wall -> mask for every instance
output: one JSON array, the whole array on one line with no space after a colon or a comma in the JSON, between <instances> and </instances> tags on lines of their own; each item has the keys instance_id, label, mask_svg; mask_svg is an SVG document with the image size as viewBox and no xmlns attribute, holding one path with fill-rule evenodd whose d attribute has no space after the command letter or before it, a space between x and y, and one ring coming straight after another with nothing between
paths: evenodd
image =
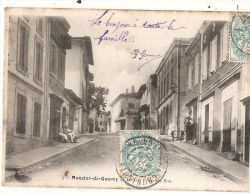
<instances>
[{"instance_id":1,"label":"wall","mask_svg":"<svg viewBox=\"0 0 250 195\"><path fill-rule=\"evenodd\" d=\"M44 105L44 96L43 83L39 84L34 81L35 61L35 46L36 40L38 40L43 43L45 49L46 45L46 41L47 37L45 32L47 27L45 22L45 18L43 18L43 37L38 33L36 29L36 17L22 17L10 16L9 25L9 37L8 60L8 87L7 110L7 117L6 140L6 156L11 155L19 153L40 147L46 142L46 137L47 131L44 127L43 117L44 115L43 109ZM18 63L18 59L17 55L18 51L18 26L20 22L24 24L29 29L28 54L28 70L26 75L18 71L16 66ZM27 100L26 105L26 130L25 134L21 135L16 135L16 122L17 98L17 93L19 93L26 96ZM34 101L35 101L41 104L40 134L40 137L36 137L32 136L34 116ZM45 82L44 78L45 59L45 52L43 52L43 65L42 74L43 82Z\"/></svg>"}]
</instances>

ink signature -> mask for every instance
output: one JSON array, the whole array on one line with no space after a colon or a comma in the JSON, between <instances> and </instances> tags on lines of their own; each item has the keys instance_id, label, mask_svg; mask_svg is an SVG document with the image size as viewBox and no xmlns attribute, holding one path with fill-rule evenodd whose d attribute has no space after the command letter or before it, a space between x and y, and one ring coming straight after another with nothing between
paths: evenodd
<instances>
[{"instance_id":1,"label":"ink signature","mask_svg":"<svg viewBox=\"0 0 250 195\"><path fill-rule=\"evenodd\" d=\"M100 37L96 38L93 39L97 40L95 39L99 40L98 43L98 45L100 45L102 41L106 41L117 42L119 41L124 42L128 42L127 35L128 37L129 33L128 31L122 31L119 35L119 37L117 34L113 35L110 35L109 30L106 30Z\"/></svg>"},{"instance_id":2,"label":"ink signature","mask_svg":"<svg viewBox=\"0 0 250 195\"><path fill-rule=\"evenodd\" d=\"M129 32L128 29L132 29L139 28L150 30L149 29L153 30L156 29L165 29L169 31L174 31L183 29L187 29L187 27L183 26L178 26L177 21L176 19L171 19L163 21L157 21L153 22L149 21L141 21L137 19L131 22L117 20L115 17L116 12L110 12L109 10L105 10L101 15L94 19L90 20L88 20L90 24L90 26L103 26L107 27L103 34L99 37L98 37L94 39L98 40L98 45L99 45L104 41L113 41L129 42L128 39ZM127 30L125 30L118 35L118 34L113 35L113 33L122 28Z\"/></svg>"},{"instance_id":3,"label":"ink signature","mask_svg":"<svg viewBox=\"0 0 250 195\"><path fill-rule=\"evenodd\" d=\"M146 60L146 62L139 66L137 70L139 71L141 68L150 62L157 59L163 57L160 54L156 55L152 54L148 54L146 50L145 49L141 51L139 50L141 49L134 49L132 53L131 51L132 59L144 60L142 59Z\"/></svg>"}]
</instances>

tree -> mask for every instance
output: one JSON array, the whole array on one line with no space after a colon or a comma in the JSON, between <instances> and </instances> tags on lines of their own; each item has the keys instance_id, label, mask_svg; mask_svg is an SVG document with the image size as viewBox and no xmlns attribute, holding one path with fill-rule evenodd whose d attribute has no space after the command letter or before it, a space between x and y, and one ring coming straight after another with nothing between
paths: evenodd
<instances>
[{"instance_id":1,"label":"tree","mask_svg":"<svg viewBox=\"0 0 250 195\"><path fill-rule=\"evenodd\" d=\"M93 109L97 109L96 110L98 114L102 111L105 111L105 109L107 105L107 101L106 97L109 93L109 89L105 87L99 86L94 86L96 85L92 82L91 81L89 86L88 93L88 112Z\"/></svg>"}]
</instances>

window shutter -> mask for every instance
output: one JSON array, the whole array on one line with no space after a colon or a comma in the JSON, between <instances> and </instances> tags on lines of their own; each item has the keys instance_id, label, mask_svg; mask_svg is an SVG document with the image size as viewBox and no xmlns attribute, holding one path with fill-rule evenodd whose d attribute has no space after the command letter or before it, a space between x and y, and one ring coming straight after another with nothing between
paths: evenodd
<instances>
[{"instance_id":1,"label":"window shutter","mask_svg":"<svg viewBox=\"0 0 250 195\"><path fill-rule=\"evenodd\" d=\"M37 41L36 44L36 56L35 54L36 60L35 74L35 78L39 80L39 76L40 62L40 45Z\"/></svg>"},{"instance_id":2,"label":"window shutter","mask_svg":"<svg viewBox=\"0 0 250 195\"><path fill-rule=\"evenodd\" d=\"M208 59L208 48L206 48L203 53L203 80L207 79L207 73Z\"/></svg>"},{"instance_id":3,"label":"window shutter","mask_svg":"<svg viewBox=\"0 0 250 195\"><path fill-rule=\"evenodd\" d=\"M16 131L17 133L21 133L21 130L22 126L21 128L22 120L22 96L19 94L17 94L17 110L16 125Z\"/></svg>"},{"instance_id":4,"label":"window shutter","mask_svg":"<svg viewBox=\"0 0 250 195\"><path fill-rule=\"evenodd\" d=\"M195 73L194 78L194 85L196 86L198 84L199 80L199 55L198 53L195 57L195 71L194 75Z\"/></svg>"},{"instance_id":5,"label":"window shutter","mask_svg":"<svg viewBox=\"0 0 250 195\"><path fill-rule=\"evenodd\" d=\"M29 38L29 34L27 30L25 28L25 33L24 48L24 71L27 72L28 70L28 48Z\"/></svg>"},{"instance_id":6,"label":"window shutter","mask_svg":"<svg viewBox=\"0 0 250 195\"><path fill-rule=\"evenodd\" d=\"M25 35L25 30L23 26L21 25L19 29L20 30L19 37L20 35L19 40L19 50L18 54L19 56L18 55L19 59L18 64L21 69L25 68L24 67L24 51Z\"/></svg>"},{"instance_id":7,"label":"window shutter","mask_svg":"<svg viewBox=\"0 0 250 195\"><path fill-rule=\"evenodd\" d=\"M210 47L210 73L212 73L216 70L217 62L217 36L215 36L211 42Z\"/></svg>"},{"instance_id":8,"label":"window shutter","mask_svg":"<svg viewBox=\"0 0 250 195\"><path fill-rule=\"evenodd\" d=\"M40 128L41 112L41 106L40 104L35 102L34 105L34 122L33 131L33 135L39 137L40 135Z\"/></svg>"},{"instance_id":9,"label":"window shutter","mask_svg":"<svg viewBox=\"0 0 250 195\"><path fill-rule=\"evenodd\" d=\"M39 75L39 81L41 81L42 83L43 78L42 80L43 68L43 57L44 49L42 45L40 43L40 56L39 54L40 58Z\"/></svg>"},{"instance_id":10,"label":"window shutter","mask_svg":"<svg viewBox=\"0 0 250 195\"><path fill-rule=\"evenodd\" d=\"M22 123L22 127L21 131L23 131L21 133L25 134L26 130L26 106L27 98L24 96L22 96L22 110L21 108L22 112L21 119Z\"/></svg>"}]
</instances>

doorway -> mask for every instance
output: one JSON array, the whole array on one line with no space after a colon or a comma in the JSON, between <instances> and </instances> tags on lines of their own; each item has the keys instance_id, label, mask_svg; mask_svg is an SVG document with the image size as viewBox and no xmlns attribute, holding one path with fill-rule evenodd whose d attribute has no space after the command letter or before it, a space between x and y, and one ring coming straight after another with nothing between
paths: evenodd
<instances>
[{"instance_id":1,"label":"doorway","mask_svg":"<svg viewBox=\"0 0 250 195\"><path fill-rule=\"evenodd\" d=\"M66 125L66 109L67 108L63 107L62 116L62 121L61 126L62 128L65 123Z\"/></svg>"},{"instance_id":2,"label":"doorway","mask_svg":"<svg viewBox=\"0 0 250 195\"><path fill-rule=\"evenodd\" d=\"M204 143L208 143L209 141L209 105L208 103L205 107L205 123L204 138Z\"/></svg>"},{"instance_id":3,"label":"doorway","mask_svg":"<svg viewBox=\"0 0 250 195\"><path fill-rule=\"evenodd\" d=\"M223 135L222 148L222 152L232 151L231 150L231 142L232 120L232 98L228 99L230 100L224 101L223 105L224 109L223 114Z\"/></svg>"}]
</instances>

